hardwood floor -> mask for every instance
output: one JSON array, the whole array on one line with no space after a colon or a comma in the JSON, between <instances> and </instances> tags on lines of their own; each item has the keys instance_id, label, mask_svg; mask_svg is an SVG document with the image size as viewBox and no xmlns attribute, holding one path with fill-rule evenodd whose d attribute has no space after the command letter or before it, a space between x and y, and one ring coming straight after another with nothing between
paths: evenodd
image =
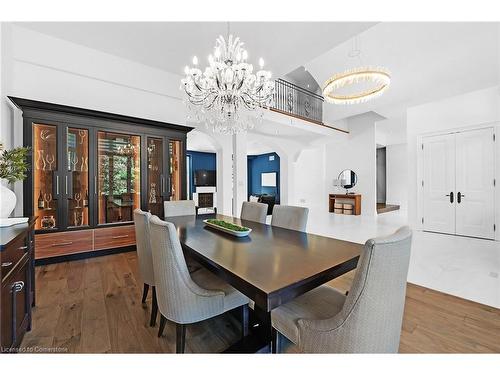
<instances>
[{"instance_id":1,"label":"hardwood floor","mask_svg":"<svg viewBox=\"0 0 500 375\"><path fill-rule=\"evenodd\" d=\"M163 337L157 338L158 325L151 328L148 323L152 298L149 294L146 305L141 305L142 283L139 273L136 252L129 252L109 256L36 267L37 305L33 312L33 330L26 334L22 344L23 348L36 347L42 352L47 348L59 348L59 352L85 353L175 353L175 326L167 322ZM461 353L490 352L500 353L500 310L489 307L414 285L408 284L404 319L400 347L401 353L436 353L457 352ZM191 325L187 328L186 352L201 353L219 353L240 338L240 324L230 313L205 322ZM329 283L340 290L348 290L353 276L352 272ZM287 345L285 352L296 352L295 347Z\"/></svg>"}]
</instances>

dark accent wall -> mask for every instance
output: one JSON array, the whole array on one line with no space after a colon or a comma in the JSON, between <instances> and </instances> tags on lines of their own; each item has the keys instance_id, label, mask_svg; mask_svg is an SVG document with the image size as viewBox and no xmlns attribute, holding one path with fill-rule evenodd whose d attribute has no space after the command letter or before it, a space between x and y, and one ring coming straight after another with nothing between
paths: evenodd
<instances>
[{"instance_id":1,"label":"dark accent wall","mask_svg":"<svg viewBox=\"0 0 500 375\"><path fill-rule=\"evenodd\" d=\"M251 155L247 156L248 164L247 163L248 181L248 196L258 194L264 194L275 195L277 205L280 201L280 157L275 153L266 153L268 154L256 155ZM276 172L277 176L276 181L277 187L261 187L261 173ZM268 156L274 156L274 160L270 161Z\"/></svg>"},{"instance_id":2,"label":"dark accent wall","mask_svg":"<svg viewBox=\"0 0 500 375\"><path fill-rule=\"evenodd\" d=\"M189 199L192 199L192 193L195 192L194 179L194 174L196 170L216 170L216 153L192 151L187 150L186 154L190 157L191 161L190 170L190 177L189 175L190 182L190 186Z\"/></svg>"}]
</instances>

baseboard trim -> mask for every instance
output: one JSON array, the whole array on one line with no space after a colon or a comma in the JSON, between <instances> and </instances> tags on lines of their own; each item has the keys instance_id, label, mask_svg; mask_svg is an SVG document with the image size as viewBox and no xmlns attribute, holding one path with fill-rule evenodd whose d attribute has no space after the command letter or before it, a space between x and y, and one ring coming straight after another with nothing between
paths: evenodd
<instances>
[{"instance_id":1,"label":"baseboard trim","mask_svg":"<svg viewBox=\"0 0 500 375\"><path fill-rule=\"evenodd\" d=\"M116 254L133 251L136 251L136 246L134 245L128 246L101 250L97 250L86 252L64 255L52 257L36 259L35 262L35 266L38 266L52 264L70 261L74 261L103 256Z\"/></svg>"}]
</instances>

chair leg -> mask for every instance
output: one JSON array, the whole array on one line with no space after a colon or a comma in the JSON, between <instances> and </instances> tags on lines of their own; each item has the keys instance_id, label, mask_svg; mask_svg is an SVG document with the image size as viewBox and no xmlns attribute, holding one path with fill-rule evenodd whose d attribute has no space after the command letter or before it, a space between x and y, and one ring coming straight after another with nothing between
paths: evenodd
<instances>
[{"instance_id":1,"label":"chair leg","mask_svg":"<svg viewBox=\"0 0 500 375\"><path fill-rule=\"evenodd\" d=\"M143 292L142 301L143 305L146 301L146 300L148 293L149 289L149 285L145 283L144 282Z\"/></svg>"},{"instance_id":2,"label":"chair leg","mask_svg":"<svg viewBox=\"0 0 500 375\"><path fill-rule=\"evenodd\" d=\"M161 337L163 333L166 322L166 318L160 313L160 322L158 334L158 337Z\"/></svg>"},{"instance_id":3,"label":"chair leg","mask_svg":"<svg viewBox=\"0 0 500 375\"><path fill-rule=\"evenodd\" d=\"M186 324L182 324L176 323L176 353L184 353L185 349Z\"/></svg>"},{"instance_id":4,"label":"chair leg","mask_svg":"<svg viewBox=\"0 0 500 375\"><path fill-rule=\"evenodd\" d=\"M242 337L244 337L248 336L249 330L249 308L248 304L244 304L246 305L241 306L241 313L242 333Z\"/></svg>"},{"instance_id":5,"label":"chair leg","mask_svg":"<svg viewBox=\"0 0 500 375\"><path fill-rule=\"evenodd\" d=\"M278 354L280 351L279 345L280 339L280 334L273 326L272 330L271 347L271 352L274 354Z\"/></svg>"},{"instance_id":6,"label":"chair leg","mask_svg":"<svg viewBox=\"0 0 500 375\"><path fill-rule=\"evenodd\" d=\"M150 326L153 327L155 326L157 317L158 308L156 292L155 286L153 286L152 289L152 305L150 322Z\"/></svg>"}]
</instances>

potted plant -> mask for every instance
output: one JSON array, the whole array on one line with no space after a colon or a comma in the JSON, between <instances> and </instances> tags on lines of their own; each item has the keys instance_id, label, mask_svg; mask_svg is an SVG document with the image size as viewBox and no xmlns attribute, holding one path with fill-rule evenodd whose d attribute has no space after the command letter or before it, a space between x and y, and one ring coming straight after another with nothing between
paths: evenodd
<instances>
[{"instance_id":1,"label":"potted plant","mask_svg":"<svg viewBox=\"0 0 500 375\"><path fill-rule=\"evenodd\" d=\"M13 191L9 189L6 185L11 184L17 181L21 181L25 179L28 166L26 159L29 153L29 148L24 147L20 147L9 150L4 150L3 144L0 142L0 219L9 217L15 207L17 200L16 196Z\"/></svg>"}]
</instances>

